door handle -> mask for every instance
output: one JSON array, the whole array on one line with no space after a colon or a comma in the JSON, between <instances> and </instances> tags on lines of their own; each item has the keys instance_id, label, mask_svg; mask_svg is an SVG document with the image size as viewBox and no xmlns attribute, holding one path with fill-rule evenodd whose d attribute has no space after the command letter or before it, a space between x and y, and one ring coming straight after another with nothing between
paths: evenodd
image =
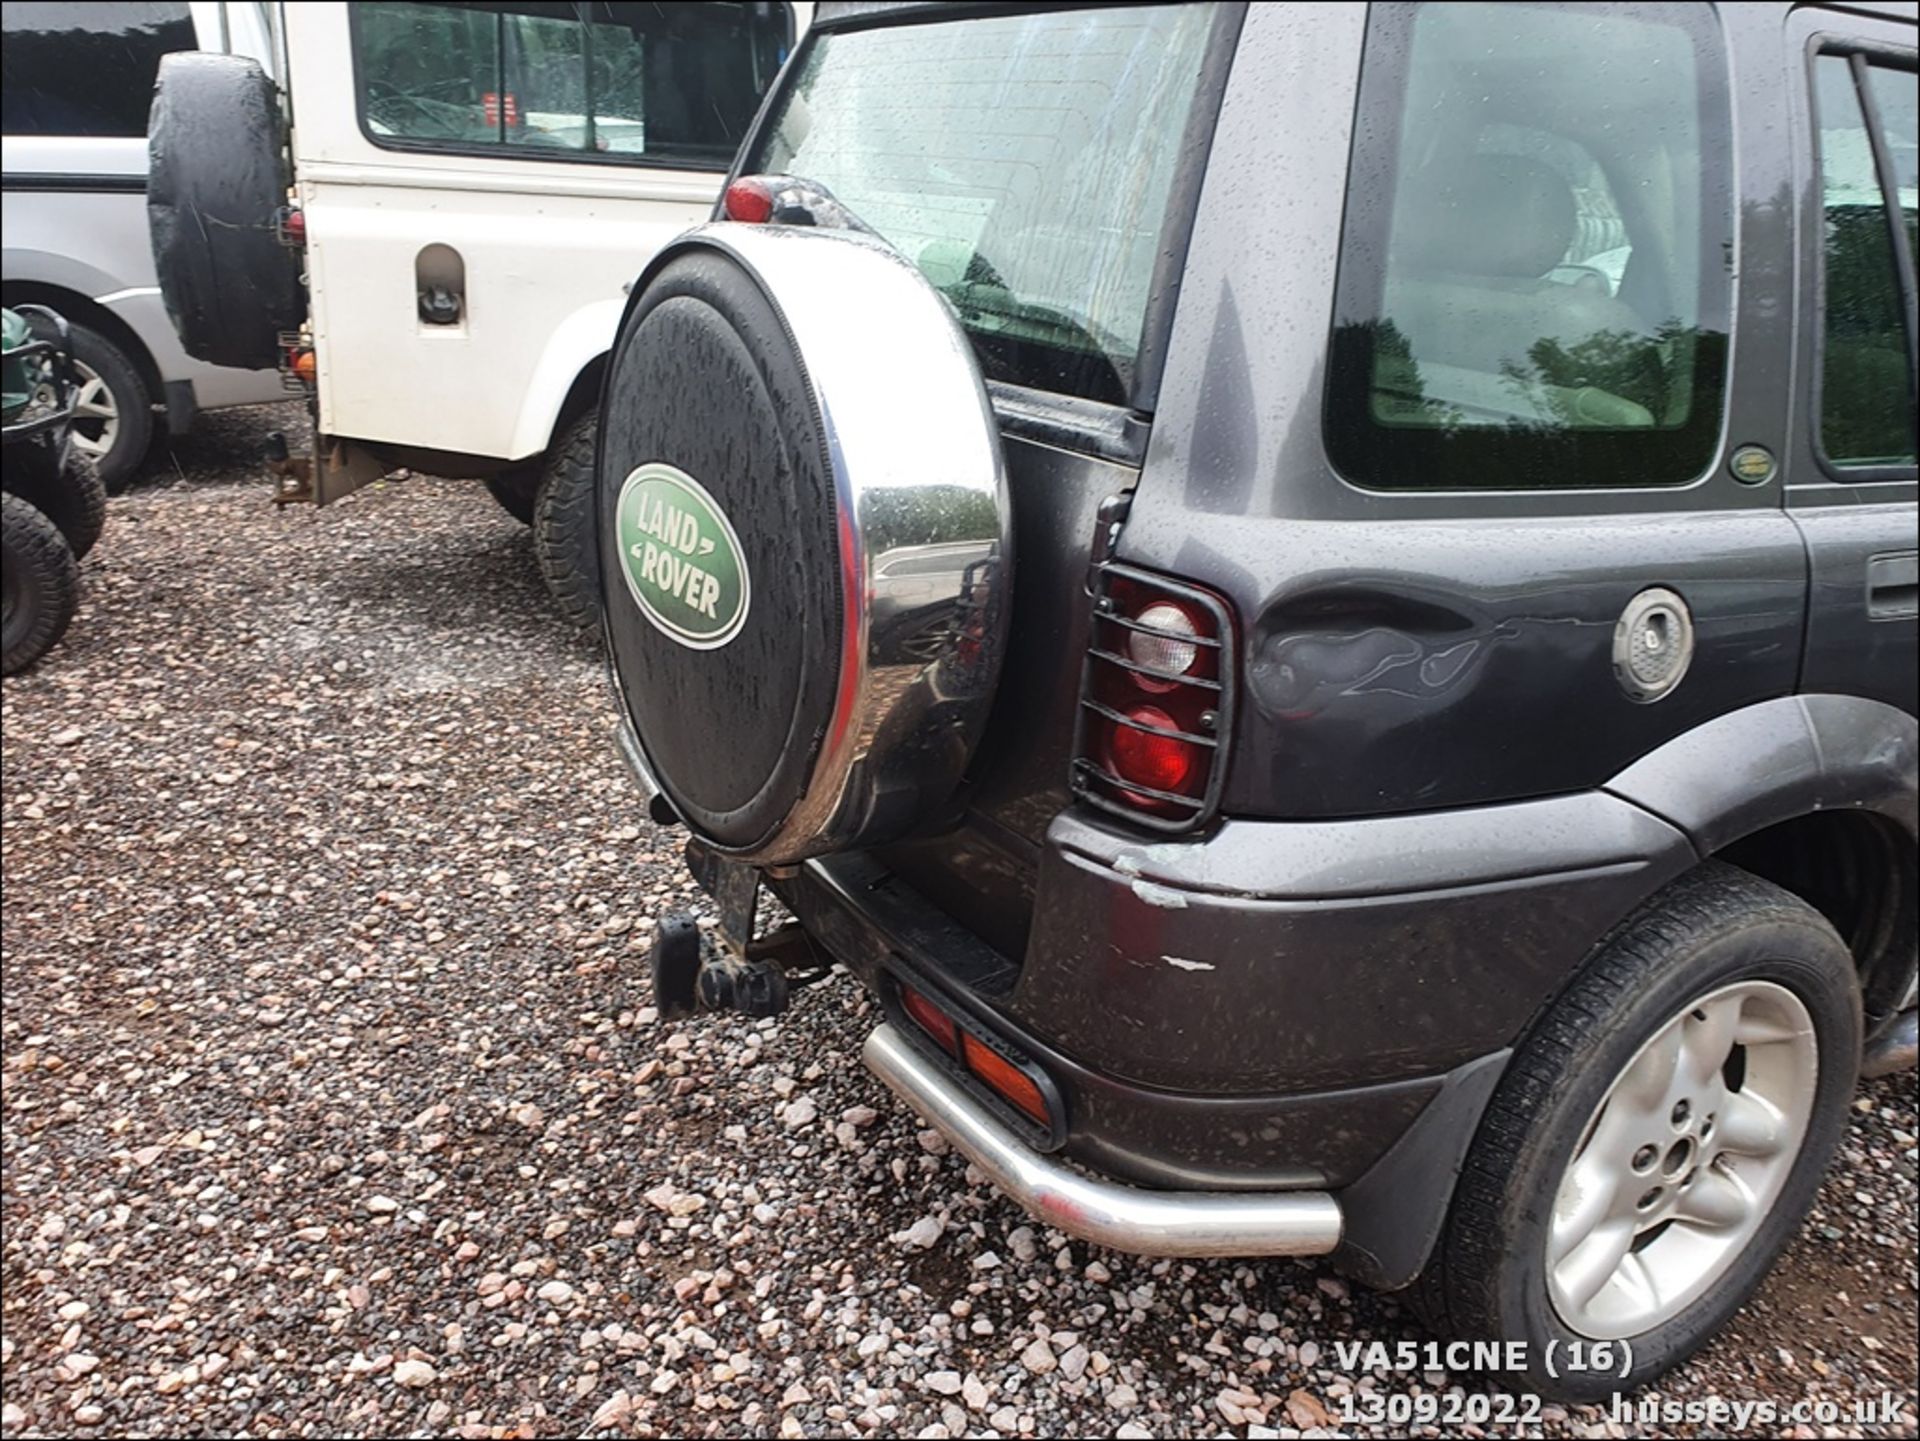
<instances>
[{"instance_id":1,"label":"door handle","mask_svg":"<svg viewBox=\"0 0 1920 1441\"><path fill-rule=\"evenodd\" d=\"M1920 614L1920 552L1908 552L1870 557L1867 567L1867 607L1870 620L1909 618Z\"/></svg>"}]
</instances>

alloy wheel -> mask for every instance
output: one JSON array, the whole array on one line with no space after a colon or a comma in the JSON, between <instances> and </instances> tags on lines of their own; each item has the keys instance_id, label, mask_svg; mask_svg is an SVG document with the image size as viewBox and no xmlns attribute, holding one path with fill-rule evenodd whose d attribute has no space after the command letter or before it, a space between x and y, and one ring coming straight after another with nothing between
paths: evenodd
<instances>
[{"instance_id":1,"label":"alloy wheel","mask_svg":"<svg viewBox=\"0 0 1920 1441\"><path fill-rule=\"evenodd\" d=\"M1616 1077L1588 1123L1558 1188L1548 1234L1547 1274L1552 1302L1564 1325L1590 1338L1615 1339L1641 1334L1681 1314L1725 1273L1761 1228L1794 1166L1808 1131L1818 1073L1818 1048L1810 1015L1798 996L1771 981L1747 981L1725 986L1695 1000L1658 1030Z\"/></svg>"},{"instance_id":2,"label":"alloy wheel","mask_svg":"<svg viewBox=\"0 0 1920 1441\"><path fill-rule=\"evenodd\" d=\"M78 384L70 433L71 444L90 464L97 465L112 449L118 437L120 422L117 400L101 376L78 359L73 359L72 364Z\"/></svg>"}]
</instances>

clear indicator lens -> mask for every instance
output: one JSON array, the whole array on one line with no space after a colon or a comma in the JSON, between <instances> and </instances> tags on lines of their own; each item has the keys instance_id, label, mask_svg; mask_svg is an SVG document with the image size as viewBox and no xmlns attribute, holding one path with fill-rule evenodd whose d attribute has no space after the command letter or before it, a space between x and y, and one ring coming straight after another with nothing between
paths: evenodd
<instances>
[{"instance_id":1,"label":"clear indicator lens","mask_svg":"<svg viewBox=\"0 0 1920 1441\"><path fill-rule=\"evenodd\" d=\"M1193 620L1184 608L1169 602L1157 602L1146 607L1136 618L1139 625L1170 634L1151 634L1141 630L1128 630L1127 655L1136 664L1171 674L1184 674L1192 670L1198 658L1200 648L1191 641L1179 638L1196 636L1198 632ZM1133 678L1149 690L1168 690L1174 683L1136 674Z\"/></svg>"}]
</instances>

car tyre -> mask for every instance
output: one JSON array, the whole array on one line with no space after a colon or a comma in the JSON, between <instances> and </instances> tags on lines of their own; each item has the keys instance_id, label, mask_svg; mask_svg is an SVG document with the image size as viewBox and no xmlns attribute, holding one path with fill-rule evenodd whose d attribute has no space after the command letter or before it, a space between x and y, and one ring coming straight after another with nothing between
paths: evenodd
<instances>
[{"instance_id":1,"label":"car tyre","mask_svg":"<svg viewBox=\"0 0 1920 1441\"><path fill-rule=\"evenodd\" d=\"M154 439L153 396L135 364L111 339L83 325L69 323L70 343L78 387L69 443L94 472L107 493L120 494L128 487L145 461Z\"/></svg>"},{"instance_id":2,"label":"car tyre","mask_svg":"<svg viewBox=\"0 0 1920 1441\"><path fill-rule=\"evenodd\" d=\"M1443 1337L1525 1343L1525 1370L1499 1378L1508 1385L1573 1402L1594 1402L1644 1386L1694 1353L1744 1304L1799 1227L1844 1130L1861 1049L1858 977L1849 951L1828 921L1798 897L1741 869L1708 861L1664 889L1619 926L1525 1036L1490 1103L1459 1179L1447 1224L1413 1299ZM1755 1102L1773 1103L1761 1080L1781 1087L1778 1124L1763 1136ZM1656 1085L1674 1047L1671 1082L1680 1092L1701 1091L1694 1111ZM1707 1071L1723 1031L1738 1037L1717 1075ZM1727 1184L1752 1202L1735 1232ZM1579 1235L1588 1215L1604 1218L1553 1262L1548 1249ZM1622 1234L1631 1236L1614 1270L1603 1270ZM1696 1275L1680 1258L1718 1257ZM1605 1279L1591 1300L1578 1302L1596 1275ZM1576 1357L1600 1368L1576 1370Z\"/></svg>"},{"instance_id":3,"label":"car tyre","mask_svg":"<svg viewBox=\"0 0 1920 1441\"><path fill-rule=\"evenodd\" d=\"M77 562L85 557L99 539L105 524L107 494L96 470L70 445L65 446L65 460L57 460L57 447L36 445L30 454L19 456L19 464L11 464L6 480L7 488L33 505L58 528Z\"/></svg>"},{"instance_id":4,"label":"car tyre","mask_svg":"<svg viewBox=\"0 0 1920 1441\"><path fill-rule=\"evenodd\" d=\"M542 471L533 520L536 557L545 583L565 618L578 629L597 628L601 623L600 570L596 524L595 456L598 412L590 410L564 426Z\"/></svg>"},{"instance_id":5,"label":"car tyre","mask_svg":"<svg viewBox=\"0 0 1920 1441\"><path fill-rule=\"evenodd\" d=\"M0 496L0 548L4 561L0 587L5 595L0 617L0 658L5 675L12 675L34 664L63 637L78 604L78 565L58 527L25 498L9 492Z\"/></svg>"}]
</instances>

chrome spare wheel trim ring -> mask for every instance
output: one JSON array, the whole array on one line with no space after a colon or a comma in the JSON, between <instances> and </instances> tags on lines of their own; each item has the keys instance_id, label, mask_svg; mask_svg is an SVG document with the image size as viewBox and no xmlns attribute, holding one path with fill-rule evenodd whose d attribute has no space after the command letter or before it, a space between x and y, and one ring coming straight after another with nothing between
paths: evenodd
<instances>
[{"instance_id":1,"label":"chrome spare wheel trim ring","mask_svg":"<svg viewBox=\"0 0 1920 1441\"><path fill-rule=\"evenodd\" d=\"M883 1024L868 1037L861 1056L866 1065L1001 1189L1042 1222L1078 1238L1135 1254L1178 1257L1317 1255L1331 1253L1341 1241L1343 1220L1339 1201L1324 1191L1246 1192L1152 1191L1086 1176L1059 1161L1032 1151L891 1025Z\"/></svg>"},{"instance_id":2,"label":"chrome spare wheel trim ring","mask_svg":"<svg viewBox=\"0 0 1920 1441\"><path fill-rule=\"evenodd\" d=\"M1820 1057L1811 1019L1804 1002L1780 984L1757 980L1732 983L1695 1000L1653 1034L1615 1078L1588 1121L1555 1195L1546 1244L1547 1282L1554 1310L1568 1328L1589 1338L1613 1340L1639 1335L1678 1316L1723 1277L1763 1224L1793 1168L1809 1128Z\"/></svg>"}]
</instances>

